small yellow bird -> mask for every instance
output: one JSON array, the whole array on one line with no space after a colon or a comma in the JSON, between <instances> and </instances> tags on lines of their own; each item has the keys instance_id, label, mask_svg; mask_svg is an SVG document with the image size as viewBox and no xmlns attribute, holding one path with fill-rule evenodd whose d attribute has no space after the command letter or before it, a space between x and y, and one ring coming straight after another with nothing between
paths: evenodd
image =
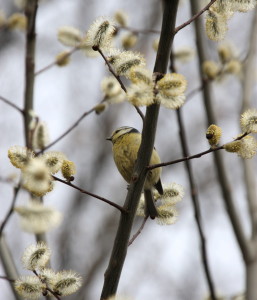
<instances>
[{"instance_id":1,"label":"small yellow bird","mask_svg":"<svg viewBox=\"0 0 257 300\"><path fill-rule=\"evenodd\" d=\"M130 183L139 148L141 143L141 136L140 132L136 129L128 126L124 126L119 128L112 133L111 137L106 139L111 141L113 145L112 150L115 163L120 173L127 182ZM155 187L160 194L163 194L163 190L162 185L160 178L161 172L161 168L156 168L148 172L145 182L144 186L145 206L145 213L153 219L158 216L158 213L154 203L152 191L152 187ZM157 164L161 162L158 154L154 148L150 161L150 164Z\"/></svg>"}]
</instances>

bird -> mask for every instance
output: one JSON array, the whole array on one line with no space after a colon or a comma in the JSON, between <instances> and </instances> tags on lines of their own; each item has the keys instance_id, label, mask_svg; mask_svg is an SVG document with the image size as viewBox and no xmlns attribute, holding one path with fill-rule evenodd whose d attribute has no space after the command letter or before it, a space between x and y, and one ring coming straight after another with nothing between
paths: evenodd
<instances>
[{"instance_id":1,"label":"bird","mask_svg":"<svg viewBox=\"0 0 257 300\"><path fill-rule=\"evenodd\" d=\"M115 130L107 140L111 141L113 145L112 149L114 161L118 170L127 183L130 183L133 172L134 167L137 159L138 152L141 142L142 136L140 132L136 129L132 127L127 126L123 126ZM155 205L152 191L153 187L162 195L163 193L163 189L160 177L162 169L160 167L148 171L144 185L145 207L145 212L146 216L150 216L151 220L158 216L158 213ZM157 152L154 147L150 161L150 164L157 164L161 162L160 158Z\"/></svg>"}]
</instances>

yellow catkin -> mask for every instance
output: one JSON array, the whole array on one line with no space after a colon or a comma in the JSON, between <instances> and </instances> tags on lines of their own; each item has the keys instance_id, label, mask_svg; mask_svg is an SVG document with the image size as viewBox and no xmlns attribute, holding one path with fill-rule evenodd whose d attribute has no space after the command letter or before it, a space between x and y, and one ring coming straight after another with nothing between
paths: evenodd
<instances>
[{"instance_id":1,"label":"yellow catkin","mask_svg":"<svg viewBox=\"0 0 257 300\"><path fill-rule=\"evenodd\" d=\"M241 141L235 141L228 143L224 145L224 149L228 152L230 152L235 153L239 151L241 147Z\"/></svg>"},{"instance_id":2,"label":"yellow catkin","mask_svg":"<svg viewBox=\"0 0 257 300\"><path fill-rule=\"evenodd\" d=\"M218 13L210 9L207 14L205 26L206 30L206 33L209 38L210 39L214 41L218 41L223 40L227 31L227 19L225 16Z\"/></svg>"},{"instance_id":3,"label":"yellow catkin","mask_svg":"<svg viewBox=\"0 0 257 300\"><path fill-rule=\"evenodd\" d=\"M59 55L58 53L55 59L57 65L61 67L64 66L68 65L70 61L70 52L68 51L62 51L64 52L60 52Z\"/></svg>"},{"instance_id":4,"label":"yellow catkin","mask_svg":"<svg viewBox=\"0 0 257 300\"><path fill-rule=\"evenodd\" d=\"M134 33L130 33L123 36L122 41L122 45L125 50L126 50L130 49L136 45L137 41L138 40L137 35L133 34Z\"/></svg>"},{"instance_id":5,"label":"yellow catkin","mask_svg":"<svg viewBox=\"0 0 257 300\"><path fill-rule=\"evenodd\" d=\"M242 64L239 60L233 59L231 60L227 63L226 64L224 68L224 70L227 74L228 73L236 75L240 74L242 68Z\"/></svg>"},{"instance_id":6,"label":"yellow catkin","mask_svg":"<svg viewBox=\"0 0 257 300\"><path fill-rule=\"evenodd\" d=\"M26 30L27 24L27 19L25 15L20 13L15 13L9 17L6 22L6 26L10 29Z\"/></svg>"},{"instance_id":7,"label":"yellow catkin","mask_svg":"<svg viewBox=\"0 0 257 300\"><path fill-rule=\"evenodd\" d=\"M216 125L213 124L209 126L206 132L206 138L207 138L210 145L213 146L217 145L219 143L222 133L222 131L220 127Z\"/></svg>"},{"instance_id":8,"label":"yellow catkin","mask_svg":"<svg viewBox=\"0 0 257 300\"><path fill-rule=\"evenodd\" d=\"M106 108L107 107L107 103L101 103L97 105L96 105L94 109L95 109L95 113L97 114L101 114Z\"/></svg>"},{"instance_id":9,"label":"yellow catkin","mask_svg":"<svg viewBox=\"0 0 257 300\"><path fill-rule=\"evenodd\" d=\"M203 72L206 76L208 79L213 80L216 78L219 73L220 69L218 65L215 61L209 61L211 60L203 62L202 68Z\"/></svg>"},{"instance_id":10,"label":"yellow catkin","mask_svg":"<svg viewBox=\"0 0 257 300\"><path fill-rule=\"evenodd\" d=\"M65 179L70 180L70 179L76 172L76 168L74 162L68 160L64 160L62 166L61 170L62 174Z\"/></svg>"}]
</instances>

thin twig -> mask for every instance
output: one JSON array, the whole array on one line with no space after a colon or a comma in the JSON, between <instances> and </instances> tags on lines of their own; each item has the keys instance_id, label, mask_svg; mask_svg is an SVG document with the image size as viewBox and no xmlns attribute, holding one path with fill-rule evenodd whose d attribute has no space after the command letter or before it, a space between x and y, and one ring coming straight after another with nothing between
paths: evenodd
<instances>
[{"instance_id":1,"label":"thin twig","mask_svg":"<svg viewBox=\"0 0 257 300\"><path fill-rule=\"evenodd\" d=\"M88 111L83 113L78 119L78 120L73 123L67 130L52 142L49 144L42 150L36 153L38 154L36 155L40 154L54 145L62 139L74 129L75 129L84 118L90 114L95 111L95 107L94 107Z\"/></svg>"},{"instance_id":2,"label":"thin twig","mask_svg":"<svg viewBox=\"0 0 257 300\"><path fill-rule=\"evenodd\" d=\"M15 182L14 178L8 177L5 178L0 176L0 182L4 183L11 184L13 185Z\"/></svg>"},{"instance_id":3,"label":"thin twig","mask_svg":"<svg viewBox=\"0 0 257 300\"><path fill-rule=\"evenodd\" d=\"M13 279L17 279L19 276L18 270L17 270L12 253L10 248L8 245L4 235L3 233L0 237L0 254L1 264L5 272L5 276L8 278ZM22 300L20 296L18 294L13 284L10 284L10 287L13 293L14 297L14 299L18 300Z\"/></svg>"},{"instance_id":4,"label":"thin twig","mask_svg":"<svg viewBox=\"0 0 257 300\"><path fill-rule=\"evenodd\" d=\"M150 29L139 29L133 28L129 26L116 26L117 30L121 30L119 29L130 31L131 33L140 34L146 34L151 33L158 34L162 33L158 30Z\"/></svg>"},{"instance_id":5,"label":"thin twig","mask_svg":"<svg viewBox=\"0 0 257 300\"><path fill-rule=\"evenodd\" d=\"M20 189L21 186L19 182L19 185L16 187L14 187L14 193L11 205L5 217L5 218L0 227L0 236L1 236L6 225L14 210L14 207L17 199L18 193Z\"/></svg>"},{"instance_id":6,"label":"thin twig","mask_svg":"<svg viewBox=\"0 0 257 300\"><path fill-rule=\"evenodd\" d=\"M126 88L120 78L115 72L110 64L108 60L105 56L101 49L98 47L94 47L94 50L99 52L100 56L101 55L105 62L108 67L109 70L112 74L117 80L120 84L121 88L123 89L125 93L127 92Z\"/></svg>"},{"instance_id":7,"label":"thin twig","mask_svg":"<svg viewBox=\"0 0 257 300\"><path fill-rule=\"evenodd\" d=\"M22 114L24 114L24 111L16 105L7 99L1 96L0 95L0 100L1 100L8 105L12 107L18 111Z\"/></svg>"},{"instance_id":8,"label":"thin twig","mask_svg":"<svg viewBox=\"0 0 257 300\"><path fill-rule=\"evenodd\" d=\"M11 279L6 276L4 276L0 275L0 279L2 279L6 280L10 282L15 282L15 280L13 279Z\"/></svg>"},{"instance_id":9,"label":"thin twig","mask_svg":"<svg viewBox=\"0 0 257 300\"><path fill-rule=\"evenodd\" d=\"M208 10L213 3L217 1L218 0L211 0L209 4L206 5L206 6L193 16L187 21L179 26L175 28L175 34L182 29L190 24L203 14L204 12Z\"/></svg>"},{"instance_id":10,"label":"thin twig","mask_svg":"<svg viewBox=\"0 0 257 300\"><path fill-rule=\"evenodd\" d=\"M72 183L59 178L53 175L52 174L53 179L57 181L61 182L79 191L82 193L89 195L106 203L107 203L112 206L116 208L121 212L123 213L127 213L127 212L124 208L113 202L107 199L92 193L85 190L73 184Z\"/></svg>"},{"instance_id":11,"label":"thin twig","mask_svg":"<svg viewBox=\"0 0 257 300\"><path fill-rule=\"evenodd\" d=\"M143 221L137 232L135 233L128 243L128 246L130 246L141 233L145 225L147 220L149 217L150 216L145 216L147 217L144 217Z\"/></svg>"},{"instance_id":12,"label":"thin twig","mask_svg":"<svg viewBox=\"0 0 257 300\"><path fill-rule=\"evenodd\" d=\"M196 88L195 88L189 92L186 96L186 103L194 97L198 92L202 91L204 84L204 82L202 85Z\"/></svg>"},{"instance_id":13,"label":"thin twig","mask_svg":"<svg viewBox=\"0 0 257 300\"><path fill-rule=\"evenodd\" d=\"M161 164L156 164L148 166L147 165L147 170L151 170L157 168L170 165L175 164L193 159L198 158L199 158L204 155L224 149L224 145L219 146L215 148L211 148L207 150L191 156L187 156L180 159L175 160L167 162L159 163ZM250 133L244 133L237 138L232 141L237 141L243 138L249 134Z\"/></svg>"},{"instance_id":14,"label":"thin twig","mask_svg":"<svg viewBox=\"0 0 257 300\"><path fill-rule=\"evenodd\" d=\"M56 60L54 61L41 69L35 72L35 76L37 76L44 72L48 70L57 64L57 61ZM63 56L63 59L65 59L69 57L79 49L79 47L75 47L72 49Z\"/></svg>"},{"instance_id":15,"label":"thin twig","mask_svg":"<svg viewBox=\"0 0 257 300\"><path fill-rule=\"evenodd\" d=\"M38 271L33 270L32 272L36 275L41 282L46 285L46 288L45 289L51 293L56 299L61 300L61 299L57 293L55 292L50 288L48 286L45 281L45 280L42 279L37 272Z\"/></svg>"},{"instance_id":16,"label":"thin twig","mask_svg":"<svg viewBox=\"0 0 257 300\"><path fill-rule=\"evenodd\" d=\"M143 122L144 120L144 116L143 112L139 109L140 108L134 105L135 110L136 109L142 120Z\"/></svg>"},{"instance_id":17,"label":"thin twig","mask_svg":"<svg viewBox=\"0 0 257 300\"><path fill-rule=\"evenodd\" d=\"M153 169L170 165L175 164L186 161L197 158L199 158L204 155L217 151L223 149L223 146L220 146L216 148L211 148L207 150L194 155L189 156L181 158L182 159L172 160L174 161L165 162L158 164L151 165L147 167L148 170L152 170Z\"/></svg>"},{"instance_id":18,"label":"thin twig","mask_svg":"<svg viewBox=\"0 0 257 300\"><path fill-rule=\"evenodd\" d=\"M127 90L125 86L118 75L117 75L107 59L102 51L99 47L94 47L94 50L99 52L102 57L107 65L110 72L116 79L120 84L121 88L123 89L126 94L127 92ZM144 121L144 115L140 109L136 106L134 105L135 108L139 114L142 120Z\"/></svg>"}]
</instances>

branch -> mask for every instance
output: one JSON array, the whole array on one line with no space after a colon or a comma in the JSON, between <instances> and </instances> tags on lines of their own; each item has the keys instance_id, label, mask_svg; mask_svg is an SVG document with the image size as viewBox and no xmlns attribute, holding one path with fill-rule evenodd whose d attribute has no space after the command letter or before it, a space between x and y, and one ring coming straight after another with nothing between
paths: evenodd
<instances>
[{"instance_id":1,"label":"branch","mask_svg":"<svg viewBox=\"0 0 257 300\"><path fill-rule=\"evenodd\" d=\"M122 81L121 82L120 76L117 75L107 59L102 51L99 47L95 46L94 45L93 50L98 51L104 60L107 65L110 72L116 79L120 84L121 88L123 89L126 94L127 92L127 90L125 86ZM144 121L144 116L142 112L138 107L134 105L135 108L143 121Z\"/></svg>"},{"instance_id":2,"label":"branch","mask_svg":"<svg viewBox=\"0 0 257 300\"><path fill-rule=\"evenodd\" d=\"M12 254L10 249L9 248L4 235L1 235L0 238L0 256L3 268L5 272L7 278L14 279L19 277L18 272L16 268ZM13 284L10 284L10 286L13 292L15 300L22 300L20 296L18 295L16 290L15 289ZM12 282L11 280L8 282Z\"/></svg>"},{"instance_id":3,"label":"branch","mask_svg":"<svg viewBox=\"0 0 257 300\"><path fill-rule=\"evenodd\" d=\"M73 130L77 127L84 118L90 114L95 111L95 106L88 111L83 113L67 130L52 142L49 144L43 149L37 152L36 155L42 154L45 151L54 145L61 140L66 136ZM138 112L141 116L141 118L144 118L143 114L139 108L135 106L135 107L138 111Z\"/></svg>"},{"instance_id":4,"label":"branch","mask_svg":"<svg viewBox=\"0 0 257 300\"><path fill-rule=\"evenodd\" d=\"M162 33L158 30L150 29L139 29L133 28L129 26L118 26L116 27L119 31L121 29L129 31L132 33L139 34L146 34L151 33L158 34Z\"/></svg>"},{"instance_id":5,"label":"branch","mask_svg":"<svg viewBox=\"0 0 257 300\"><path fill-rule=\"evenodd\" d=\"M58 294L48 287L48 286L45 281L46 280L42 280L42 279L35 270L31 271L37 276L42 283L46 285L46 290L50 292L56 299L61 300L61 299Z\"/></svg>"},{"instance_id":6,"label":"branch","mask_svg":"<svg viewBox=\"0 0 257 300\"><path fill-rule=\"evenodd\" d=\"M244 65L242 77L242 104L241 113L245 112L248 109L252 106L253 94L253 88L255 84L255 79L254 72L256 64L257 40L257 10L255 9L252 22L251 31L249 39L249 48L247 58ZM251 221L252 239L257 239L257 195L256 178L254 164L249 160L243 160L242 162L243 164L246 190L247 196L248 208Z\"/></svg>"},{"instance_id":7,"label":"branch","mask_svg":"<svg viewBox=\"0 0 257 300\"><path fill-rule=\"evenodd\" d=\"M22 114L24 114L24 111L16 105L7 99L1 96L0 95L0 100L1 100L8 105L12 107L18 111Z\"/></svg>"},{"instance_id":8,"label":"branch","mask_svg":"<svg viewBox=\"0 0 257 300\"><path fill-rule=\"evenodd\" d=\"M190 185L192 204L193 204L195 220L197 225L197 228L199 233L201 248L201 254L202 262L209 289L210 295L212 300L216 300L217 298L215 294L214 284L213 281L210 270L207 251L206 240L203 228L199 199L198 197L197 188L194 177L191 164L188 159L185 163L188 177ZM180 132L180 138L184 157L189 155L188 145L187 142L185 129L181 114L181 109L176 110Z\"/></svg>"},{"instance_id":9,"label":"branch","mask_svg":"<svg viewBox=\"0 0 257 300\"><path fill-rule=\"evenodd\" d=\"M67 130L52 142L45 147L44 149L38 152L37 153L38 156L40 154L54 145L62 139L67 135L74 129L75 129L84 118L90 114L95 111L95 107L93 107L93 108L86 112L82 114L74 124L70 126Z\"/></svg>"},{"instance_id":10,"label":"branch","mask_svg":"<svg viewBox=\"0 0 257 300\"><path fill-rule=\"evenodd\" d=\"M138 156L132 177L137 179L130 184L124 206L125 209L129 211L129 214L122 214L120 220L111 255L108 267L105 273L104 283L101 295L102 300L116 294L126 255L130 235L136 211L139 201L146 176L145 168L149 163L153 148L156 129L159 111L159 105L155 104L147 107L146 113L143 125L142 140L138 153ZM178 0L164 0L163 3L164 10L160 40L154 69L154 72L165 74L167 69L170 51L174 36L174 32L177 9L178 4Z\"/></svg>"},{"instance_id":11,"label":"branch","mask_svg":"<svg viewBox=\"0 0 257 300\"><path fill-rule=\"evenodd\" d=\"M94 45L93 50L98 51L100 55L101 55L105 62L108 67L108 68L110 72L117 80L120 84L121 88L123 89L126 94L127 92L126 88L120 78L115 72L107 59L100 48L96 46L95 47Z\"/></svg>"},{"instance_id":12,"label":"branch","mask_svg":"<svg viewBox=\"0 0 257 300\"><path fill-rule=\"evenodd\" d=\"M38 0L28 1L25 7L25 15L27 19L26 45L25 56L26 56L25 61L25 84L24 107L24 125L26 145L29 148L31 148L31 141L30 130L29 126L31 119L29 112L33 109L34 85L35 75L34 77L35 61L35 52L36 36L35 29L36 17L38 5Z\"/></svg>"},{"instance_id":13,"label":"branch","mask_svg":"<svg viewBox=\"0 0 257 300\"><path fill-rule=\"evenodd\" d=\"M217 0L211 0L209 4L208 4L202 9L197 13L194 15L187 21L181 25L175 28L175 34L179 31L185 27L189 25L198 18L206 11L210 8L210 6L214 4Z\"/></svg>"},{"instance_id":14,"label":"branch","mask_svg":"<svg viewBox=\"0 0 257 300\"><path fill-rule=\"evenodd\" d=\"M144 217L143 221L139 229L138 230L129 241L128 244L129 247L141 233L145 225L147 220L149 217L150 216L145 216L147 217Z\"/></svg>"},{"instance_id":15,"label":"branch","mask_svg":"<svg viewBox=\"0 0 257 300\"><path fill-rule=\"evenodd\" d=\"M56 60L54 61L41 69L35 72L35 76L37 76L51 68L56 65L57 61ZM63 56L63 60L69 57L79 49L79 46L72 48L69 52L65 53L67 54Z\"/></svg>"},{"instance_id":16,"label":"branch","mask_svg":"<svg viewBox=\"0 0 257 300\"><path fill-rule=\"evenodd\" d=\"M0 279L3 279L13 283L16 281L13 279L11 279L6 276L4 276L0 275Z\"/></svg>"},{"instance_id":17,"label":"branch","mask_svg":"<svg viewBox=\"0 0 257 300\"><path fill-rule=\"evenodd\" d=\"M1 236L6 225L14 210L14 208L17 198L17 196L19 192L21 186L20 182L17 187L14 188L14 193L11 205L7 214L5 218L0 227L0 236Z\"/></svg>"},{"instance_id":18,"label":"branch","mask_svg":"<svg viewBox=\"0 0 257 300\"><path fill-rule=\"evenodd\" d=\"M149 171L153 169L161 167L170 165L175 164L193 159L198 158L199 158L204 155L224 149L224 145L215 148L211 148L207 150L194 155L184 157L180 159L175 160L167 162L164 162L159 164L155 164L153 165L147 166L147 170ZM244 133L237 138L232 141L236 141L241 139L248 135L248 133Z\"/></svg>"},{"instance_id":19,"label":"branch","mask_svg":"<svg viewBox=\"0 0 257 300\"><path fill-rule=\"evenodd\" d=\"M53 179L57 181L61 182L79 191L82 193L86 194L102 201L109 204L110 205L118 209L122 213L127 213L127 210L115 203L107 199L92 193L85 190L75 185L70 182L63 180L53 175L52 174Z\"/></svg>"},{"instance_id":20,"label":"branch","mask_svg":"<svg viewBox=\"0 0 257 300\"><path fill-rule=\"evenodd\" d=\"M234 200L232 196L232 191L231 187L229 183L228 176L226 171L224 162L220 152L216 151L214 153L214 164L216 171L218 180L229 217L242 254L245 261L251 260L251 253L249 245L240 220ZM200 19L196 19L195 26L196 40L197 50L199 58L199 71L201 78L201 82L203 79L203 75L201 71L201 67L204 61L208 60L207 50L205 43L205 38L202 25ZM217 124L216 119L212 105L214 103L213 99L213 95L210 84L206 83L203 88L203 97L208 123L209 124ZM199 9L199 1L191 0L191 10L193 16Z\"/></svg>"},{"instance_id":21,"label":"branch","mask_svg":"<svg viewBox=\"0 0 257 300\"><path fill-rule=\"evenodd\" d=\"M246 299L256 299L257 293L256 276L257 278L257 260L256 251L257 229L257 198L256 175L254 164L249 160L243 160L243 164L245 183L246 194L249 214L251 222L251 231L250 244L253 250L253 260L246 264ZM241 111L243 112L248 109L253 105L253 94L255 83L255 73L257 45L257 10L256 7L253 16L249 38L249 46L248 51L243 70L242 79L242 106Z\"/></svg>"}]
</instances>

